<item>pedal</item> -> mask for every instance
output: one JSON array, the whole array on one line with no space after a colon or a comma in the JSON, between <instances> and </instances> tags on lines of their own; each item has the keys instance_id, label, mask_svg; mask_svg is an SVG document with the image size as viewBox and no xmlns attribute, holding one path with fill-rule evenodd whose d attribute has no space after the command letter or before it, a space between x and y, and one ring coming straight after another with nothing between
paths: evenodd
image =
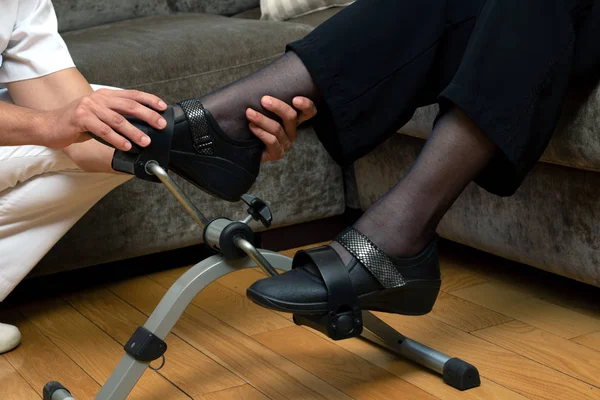
<instances>
[{"instance_id":1,"label":"pedal","mask_svg":"<svg viewBox=\"0 0 600 400\"><path fill-rule=\"evenodd\" d=\"M342 340L360 336L363 330L362 317L360 310L354 310L335 314L333 313L313 315L300 315L294 314L293 319L294 323L300 326L306 326L324 334L333 340Z\"/></svg>"},{"instance_id":2,"label":"pedal","mask_svg":"<svg viewBox=\"0 0 600 400\"><path fill-rule=\"evenodd\" d=\"M146 148L142 148L134 144L132 148L129 152L124 152L119 150L115 150L112 161L112 168L117 171L134 175L138 178L143 180L160 183L160 179L146 169L147 162L156 161L166 172L169 168L169 163L171 143L174 129L173 107L169 107L163 114L167 122L167 127L160 131L134 118L126 117L128 121L150 136L152 140L152 144ZM95 139L107 144L107 143L92 135Z\"/></svg>"}]
</instances>

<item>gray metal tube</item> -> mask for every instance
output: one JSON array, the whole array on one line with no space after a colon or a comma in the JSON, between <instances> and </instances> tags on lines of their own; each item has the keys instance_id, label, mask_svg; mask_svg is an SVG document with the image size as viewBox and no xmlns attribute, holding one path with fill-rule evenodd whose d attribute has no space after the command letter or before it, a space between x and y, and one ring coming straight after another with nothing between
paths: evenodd
<instances>
[{"instance_id":1,"label":"gray metal tube","mask_svg":"<svg viewBox=\"0 0 600 400\"><path fill-rule=\"evenodd\" d=\"M69 392L63 389L60 389L55 391L52 395L51 400L75 400L70 394Z\"/></svg>"},{"instance_id":2,"label":"gray metal tube","mask_svg":"<svg viewBox=\"0 0 600 400\"><path fill-rule=\"evenodd\" d=\"M156 161L149 161L145 167L147 172L157 176L183 207L203 229L208 221L203 215L182 191L172 178L168 174Z\"/></svg>"},{"instance_id":3,"label":"gray metal tube","mask_svg":"<svg viewBox=\"0 0 600 400\"><path fill-rule=\"evenodd\" d=\"M366 339L382 345L392 351L406 358L422 365L443 375L443 370L445 363L452 358L434 349L407 338L368 311L362 311L364 330L361 336Z\"/></svg>"},{"instance_id":4,"label":"gray metal tube","mask_svg":"<svg viewBox=\"0 0 600 400\"><path fill-rule=\"evenodd\" d=\"M236 246L246 253L268 276L273 276L278 274L276 270L269 262L251 243L246 240L242 238L236 238L234 242Z\"/></svg>"},{"instance_id":5,"label":"gray metal tube","mask_svg":"<svg viewBox=\"0 0 600 400\"><path fill-rule=\"evenodd\" d=\"M444 364L452 357L450 357L434 349L413 340L406 338L399 344L399 353L403 356L443 375Z\"/></svg>"},{"instance_id":6,"label":"gray metal tube","mask_svg":"<svg viewBox=\"0 0 600 400\"><path fill-rule=\"evenodd\" d=\"M173 284L144 325L146 329L162 339L166 337L187 307L200 291L220 277L232 272L246 268L251 268L256 265L254 261L248 258L236 260L225 260L220 254L210 257L191 268L185 273ZM99 392L94 400L124 400L133 388L150 363L139 362L126 353ZM271 262L284 271L290 270L292 261L289 257L273 252L262 250L261 256L269 266Z\"/></svg>"},{"instance_id":7,"label":"gray metal tube","mask_svg":"<svg viewBox=\"0 0 600 400\"><path fill-rule=\"evenodd\" d=\"M224 218L220 218L210 222L210 223L205 229L204 239L206 244L212 247L216 247L218 250L220 243L220 238L221 234L227 225L231 224L232 222L231 220Z\"/></svg>"}]
</instances>

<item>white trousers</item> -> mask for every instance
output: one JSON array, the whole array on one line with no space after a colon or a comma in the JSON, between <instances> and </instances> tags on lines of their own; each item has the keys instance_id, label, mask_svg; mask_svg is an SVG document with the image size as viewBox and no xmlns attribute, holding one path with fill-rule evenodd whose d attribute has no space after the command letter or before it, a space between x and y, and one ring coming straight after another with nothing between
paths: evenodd
<instances>
[{"instance_id":1,"label":"white trousers","mask_svg":"<svg viewBox=\"0 0 600 400\"><path fill-rule=\"evenodd\" d=\"M2 301L69 229L95 204L110 191L130 179L130 176L101 173L91 173L82 171L63 151L39 146L0 146L0 301ZM0 89L0 101L12 102L7 91Z\"/></svg>"}]
</instances>

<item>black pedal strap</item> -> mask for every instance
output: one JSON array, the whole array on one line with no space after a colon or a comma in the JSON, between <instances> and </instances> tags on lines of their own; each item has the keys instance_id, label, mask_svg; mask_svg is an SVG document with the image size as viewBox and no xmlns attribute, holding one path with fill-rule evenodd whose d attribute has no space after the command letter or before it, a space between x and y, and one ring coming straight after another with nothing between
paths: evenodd
<instances>
[{"instance_id":1,"label":"black pedal strap","mask_svg":"<svg viewBox=\"0 0 600 400\"><path fill-rule=\"evenodd\" d=\"M327 289L328 295L328 308L329 312L337 313L342 309L347 307L348 309L342 311L354 311L358 309L359 305L359 300L347 270L339 256L331 247L326 246L299 252L294 258L293 268L299 265L305 265L309 258L318 268Z\"/></svg>"}]
</instances>

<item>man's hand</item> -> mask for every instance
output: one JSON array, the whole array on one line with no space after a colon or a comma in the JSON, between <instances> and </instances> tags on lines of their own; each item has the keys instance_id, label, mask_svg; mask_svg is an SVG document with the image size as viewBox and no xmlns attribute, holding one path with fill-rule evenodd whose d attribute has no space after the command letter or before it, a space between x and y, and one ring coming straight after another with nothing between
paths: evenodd
<instances>
[{"instance_id":1,"label":"man's hand","mask_svg":"<svg viewBox=\"0 0 600 400\"><path fill-rule=\"evenodd\" d=\"M317 113L316 107L310 99L303 97L295 97L293 100L293 107L278 99L269 96L265 96L260 100L263 107L279 116L283 120L281 124L252 109L246 110L246 116L250 123L250 129L266 146L265 152L263 153L262 162L280 160L291 147L292 143L296 140L297 127L302 123L314 117Z\"/></svg>"},{"instance_id":2,"label":"man's hand","mask_svg":"<svg viewBox=\"0 0 600 400\"><path fill-rule=\"evenodd\" d=\"M95 92L80 98L60 109L41 113L42 124L40 125L45 131L42 137L42 145L53 148L61 148L90 139L86 132L90 132L119 149L126 151L130 150L132 146L128 138L140 146L145 147L150 143L150 138L126 120L122 114L138 118L157 129L162 129L166 127L166 122L157 111L164 111L167 107L166 103L156 96L135 90L119 90L101 89Z\"/></svg>"}]
</instances>

